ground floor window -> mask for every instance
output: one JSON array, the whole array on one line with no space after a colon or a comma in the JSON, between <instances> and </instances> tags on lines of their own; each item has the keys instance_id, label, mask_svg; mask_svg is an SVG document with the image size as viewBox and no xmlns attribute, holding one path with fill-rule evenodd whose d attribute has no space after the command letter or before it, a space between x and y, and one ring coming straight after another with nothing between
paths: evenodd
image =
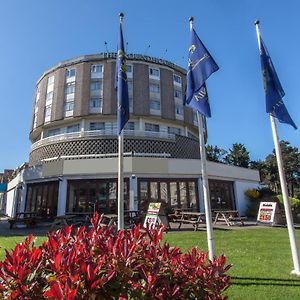
<instances>
[{"instance_id":1,"label":"ground floor window","mask_svg":"<svg viewBox=\"0 0 300 300\"><path fill-rule=\"evenodd\" d=\"M43 182L31 184L27 185L26 201L25 210L27 212L34 212L41 216L57 216L58 188L58 181L52 181L50 182Z\"/></svg>"},{"instance_id":2,"label":"ground floor window","mask_svg":"<svg viewBox=\"0 0 300 300\"><path fill-rule=\"evenodd\" d=\"M117 214L117 179L93 179L89 180L69 180L68 182L67 203L66 212L96 212L108 214L110 213ZM124 183L124 209L129 211L129 180L125 178Z\"/></svg>"},{"instance_id":3,"label":"ground floor window","mask_svg":"<svg viewBox=\"0 0 300 300\"><path fill-rule=\"evenodd\" d=\"M209 180L209 188L210 192L211 206L212 210L224 209L228 209L232 210L236 208L235 205L233 182L229 181L213 180Z\"/></svg>"},{"instance_id":4,"label":"ground floor window","mask_svg":"<svg viewBox=\"0 0 300 300\"><path fill-rule=\"evenodd\" d=\"M138 197L139 201L138 206L139 211L146 212L150 202L154 202L159 201L165 204L167 210L170 210L178 208L182 208L194 210L199 211L198 191L197 180L195 179L161 179L140 178L138 181Z\"/></svg>"}]
</instances>

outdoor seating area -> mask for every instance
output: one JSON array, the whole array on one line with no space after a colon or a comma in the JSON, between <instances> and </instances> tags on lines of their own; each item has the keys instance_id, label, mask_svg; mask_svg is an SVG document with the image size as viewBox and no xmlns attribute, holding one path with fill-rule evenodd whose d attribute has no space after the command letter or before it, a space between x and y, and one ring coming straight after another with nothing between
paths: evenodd
<instances>
[{"instance_id":1,"label":"outdoor seating area","mask_svg":"<svg viewBox=\"0 0 300 300\"><path fill-rule=\"evenodd\" d=\"M184 224L190 224L194 227L194 231L197 231L199 227L199 225L204 224L205 224L205 213L195 212L196 211L179 210L175 210L174 214L170 214L168 215L169 219L169 221L174 223L178 223L178 229L180 229L183 223Z\"/></svg>"},{"instance_id":2,"label":"outdoor seating area","mask_svg":"<svg viewBox=\"0 0 300 300\"><path fill-rule=\"evenodd\" d=\"M244 226L244 222L246 219L246 217L242 216L240 216L238 211L236 210L216 210L214 211L215 217L214 215L214 220L213 224L216 225L216 224L221 222L225 222L227 226L231 226L238 225Z\"/></svg>"},{"instance_id":3,"label":"outdoor seating area","mask_svg":"<svg viewBox=\"0 0 300 300\"><path fill-rule=\"evenodd\" d=\"M89 226L93 212L74 212L66 213L66 215L57 216L51 219L45 219L33 212L25 212L21 213L17 213L16 217L7 219L10 229L17 228L25 228L49 225L49 230L56 230L60 228L72 225L75 226ZM176 209L171 213L167 214L166 216L170 225L166 226L168 230L177 229L188 229L190 228L196 231L201 227L205 227L206 221L204 212L199 212L186 209ZM212 213L212 221L214 226L224 226L228 227L237 226L243 226L246 219L246 217L240 216L237 210L214 210ZM144 222L145 215L135 210L124 210L124 220L125 228L129 228L135 224L143 224ZM103 219L102 221L103 225L108 226L112 225L117 226L118 217L117 214L103 214Z\"/></svg>"}]
</instances>

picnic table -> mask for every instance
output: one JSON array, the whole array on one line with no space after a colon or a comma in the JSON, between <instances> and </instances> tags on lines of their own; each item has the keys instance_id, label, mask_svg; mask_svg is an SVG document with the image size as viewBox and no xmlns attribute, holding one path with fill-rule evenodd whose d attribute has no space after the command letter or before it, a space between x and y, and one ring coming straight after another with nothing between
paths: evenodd
<instances>
[{"instance_id":1,"label":"picnic table","mask_svg":"<svg viewBox=\"0 0 300 300\"><path fill-rule=\"evenodd\" d=\"M226 226L232 226L238 224L236 223L240 223L243 227L244 223L243 220L247 219L246 218L239 215L239 212L236 210L215 210L214 212L215 214L214 225L218 222L224 222L228 225Z\"/></svg>"},{"instance_id":2,"label":"picnic table","mask_svg":"<svg viewBox=\"0 0 300 300\"><path fill-rule=\"evenodd\" d=\"M204 224L205 222L205 213L196 212L188 211L178 211L176 214L176 218L173 218L172 222L179 223L178 229L180 229L183 223L184 224L192 224L194 228L194 230L195 232L198 228L200 224Z\"/></svg>"},{"instance_id":3,"label":"picnic table","mask_svg":"<svg viewBox=\"0 0 300 300\"><path fill-rule=\"evenodd\" d=\"M18 212L20 213L16 213L16 216L12 218L8 219L8 221L10 225L10 229L11 229L16 225L21 225L23 228L23 226L28 227L34 226L37 222L37 216L35 212Z\"/></svg>"},{"instance_id":4,"label":"picnic table","mask_svg":"<svg viewBox=\"0 0 300 300\"><path fill-rule=\"evenodd\" d=\"M89 212L73 212L71 213L67 213L66 215L56 216L54 220L51 225L50 230L54 230L57 227L61 228L62 227L70 226L71 225L78 226L82 226L87 224L89 220L93 213Z\"/></svg>"}]
</instances>

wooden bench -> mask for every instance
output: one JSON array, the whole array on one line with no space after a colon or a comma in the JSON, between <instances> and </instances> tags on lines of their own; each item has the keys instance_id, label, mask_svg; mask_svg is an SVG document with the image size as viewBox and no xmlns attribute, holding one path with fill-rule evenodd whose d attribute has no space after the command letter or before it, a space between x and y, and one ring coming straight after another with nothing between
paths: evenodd
<instances>
[{"instance_id":1,"label":"wooden bench","mask_svg":"<svg viewBox=\"0 0 300 300\"><path fill-rule=\"evenodd\" d=\"M200 224L204 224L205 213L195 212L182 211L181 213L180 211L180 217L172 222L179 223L178 229L180 229L183 223L184 224L189 224L193 225L194 229L194 231L197 231Z\"/></svg>"},{"instance_id":2,"label":"wooden bench","mask_svg":"<svg viewBox=\"0 0 300 300\"><path fill-rule=\"evenodd\" d=\"M237 224L235 223L240 223L243 227L244 225L244 220L246 220L246 217L242 216L239 215L238 211L234 210L221 210L217 211L214 211L215 214L214 225L218 222L222 221L226 223L227 225L228 226L232 226Z\"/></svg>"},{"instance_id":3,"label":"wooden bench","mask_svg":"<svg viewBox=\"0 0 300 300\"><path fill-rule=\"evenodd\" d=\"M37 221L36 213L30 212L23 212L21 213L16 213L16 216L13 218L8 219L8 221L10 225L10 229L15 228L13 227L19 224L19 225L23 225L26 227L31 227L35 225L36 225Z\"/></svg>"}]
</instances>

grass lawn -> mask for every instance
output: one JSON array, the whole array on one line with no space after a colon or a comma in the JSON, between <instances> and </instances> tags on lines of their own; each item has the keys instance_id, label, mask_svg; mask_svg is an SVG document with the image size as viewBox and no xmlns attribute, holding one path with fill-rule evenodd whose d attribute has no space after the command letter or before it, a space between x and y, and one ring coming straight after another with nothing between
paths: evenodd
<instances>
[{"instance_id":1,"label":"grass lawn","mask_svg":"<svg viewBox=\"0 0 300 300\"><path fill-rule=\"evenodd\" d=\"M256 229L226 230L214 230L214 236L217 254L224 253L227 257L229 263L233 264L230 274L232 277L232 285L226 292L229 298L238 300L243 299L259 300L284 299L293 300L300 299L300 278L294 277L289 275L293 265L292 262L287 230L282 228L254 228ZM207 251L206 231L191 232L186 230L181 232L172 232L165 234L165 240L173 246L178 246L185 252L192 246L197 246ZM4 249L10 249L14 247L15 243L23 240L23 237L0 237L0 260L4 259ZM300 230L297 229L298 249L300 249ZM37 237L37 243L39 244L43 241L44 237Z\"/></svg>"},{"instance_id":2,"label":"grass lawn","mask_svg":"<svg viewBox=\"0 0 300 300\"><path fill-rule=\"evenodd\" d=\"M293 265L292 261L287 229L281 228L256 228L258 229L232 230L228 231L214 230L214 236L216 252L218 255L224 253L228 259L228 263L233 265L229 273L232 277L232 283L230 287L226 292L229 298L238 300L243 299L259 300L284 299L293 300L300 299L300 278L289 275ZM165 240L173 246L177 246L186 251L193 246L198 246L207 251L206 231L199 231L197 232L181 232L179 233L171 232L165 235ZM297 230L298 249L300 249L300 230Z\"/></svg>"}]
</instances>

